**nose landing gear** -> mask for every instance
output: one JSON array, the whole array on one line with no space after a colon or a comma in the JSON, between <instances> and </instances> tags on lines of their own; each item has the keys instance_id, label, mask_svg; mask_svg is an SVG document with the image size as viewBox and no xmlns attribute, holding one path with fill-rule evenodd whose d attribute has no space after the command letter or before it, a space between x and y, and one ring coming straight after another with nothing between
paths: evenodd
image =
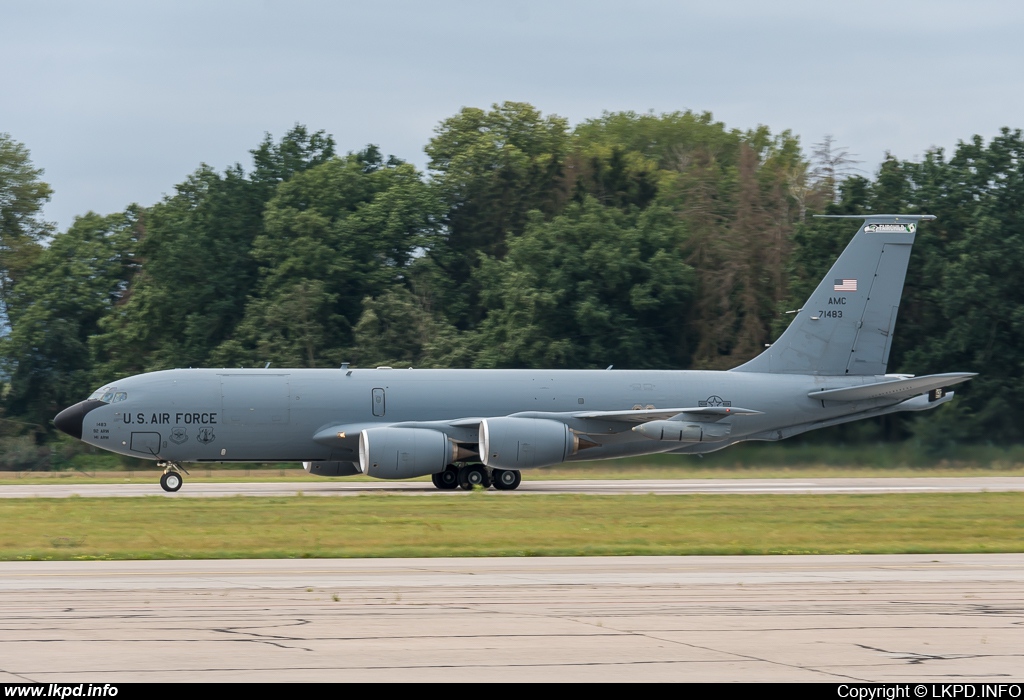
<instances>
[{"instance_id":1,"label":"nose landing gear","mask_svg":"<svg viewBox=\"0 0 1024 700\"><path fill-rule=\"evenodd\" d=\"M164 471L160 479L160 484L163 489L168 492L175 492L179 490L183 484L183 478L181 472L189 473L179 463L171 462L158 462L158 467L162 467Z\"/></svg>"}]
</instances>

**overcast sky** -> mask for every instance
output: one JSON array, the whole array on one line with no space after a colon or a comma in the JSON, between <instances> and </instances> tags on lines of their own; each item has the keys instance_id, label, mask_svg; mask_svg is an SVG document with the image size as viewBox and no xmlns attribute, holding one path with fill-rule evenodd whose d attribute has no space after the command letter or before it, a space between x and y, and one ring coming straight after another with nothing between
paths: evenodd
<instances>
[{"instance_id":1,"label":"overcast sky","mask_svg":"<svg viewBox=\"0 0 1024 700\"><path fill-rule=\"evenodd\" d=\"M943 0L861 2L787 1L545 1L349 2L318 0L211 2L62 2L1 0L0 5L0 129L26 145L56 192L45 213L63 229L85 211L113 212L133 203L152 205L203 162L220 170L238 161L249 167L249 153L268 131L277 138L297 122L335 135L340 153L370 144L424 167L423 149L438 122L465 106L487 107L503 100L524 101L576 123L608 111L708 111L732 129L763 125L796 133L806 149L827 134L859 156L868 175L888 152L911 159L936 146L949 149L976 133L990 139L1001 127L1024 128L1024 3Z\"/></svg>"}]
</instances>

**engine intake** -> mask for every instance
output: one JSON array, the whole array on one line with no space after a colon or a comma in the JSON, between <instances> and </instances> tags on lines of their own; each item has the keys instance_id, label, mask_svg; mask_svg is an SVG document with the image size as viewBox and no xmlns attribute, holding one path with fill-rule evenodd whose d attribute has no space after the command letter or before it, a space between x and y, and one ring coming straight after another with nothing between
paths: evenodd
<instances>
[{"instance_id":1,"label":"engine intake","mask_svg":"<svg viewBox=\"0 0 1024 700\"><path fill-rule=\"evenodd\" d=\"M370 477L385 479L404 479L441 472L461 454L458 446L443 433L431 429L411 428L380 427L361 430L359 442L359 470Z\"/></svg>"}]
</instances>

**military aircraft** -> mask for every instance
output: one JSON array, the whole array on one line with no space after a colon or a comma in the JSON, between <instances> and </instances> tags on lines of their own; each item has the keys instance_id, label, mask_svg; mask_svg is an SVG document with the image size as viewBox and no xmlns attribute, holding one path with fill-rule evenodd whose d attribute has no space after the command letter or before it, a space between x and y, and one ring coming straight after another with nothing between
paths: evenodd
<instances>
[{"instance_id":1,"label":"military aircraft","mask_svg":"<svg viewBox=\"0 0 1024 700\"><path fill-rule=\"evenodd\" d=\"M688 454L711 452L745 440L775 441L819 428L896 412L927 410L953 399L947 389L976 375L962 372L922 376L885 374L911 247L920 222L936 218L929 215L863 215L861 227L780 338L757 357L729 371L631 370L565 370L357 369L345 364L336 369L177 369L142 374L113 382L55 416L55 427L91 445L125 455L155 460L164 470L160 483L167 492L180 489L184 462L301 462L308 473L324 476L366 475L382 479L404 479L430 475L437 489L489 487L507 491L519 487L522 471L568 462L663 453Z\"/></svg>"}]
</instances>

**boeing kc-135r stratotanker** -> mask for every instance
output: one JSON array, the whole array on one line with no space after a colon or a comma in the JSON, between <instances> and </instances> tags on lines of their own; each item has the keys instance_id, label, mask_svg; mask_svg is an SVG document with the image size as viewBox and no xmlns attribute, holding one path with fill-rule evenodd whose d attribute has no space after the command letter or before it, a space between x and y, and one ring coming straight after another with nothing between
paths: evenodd
<instances>
[{"instance_id":1,"label":"boeing kc-135r stratotanker","mask_svg":"<svg viewBox=\"0 0 1024 700\"><path fill-rule=\"evenodd\" d=\"M366 475L383 479L403 479L431 475L437 489L488 487L511 491L520 485L521 471L575 461L664 453L687 454L710 452L744 440L779 440L814 429L895 412L930 409L953 398L947 387L971 379L972 372L922 376L885 374L912 243L919 223L933 215L866 215L859 230L781 337L758 357L729 371L620 370L514 370L354 369L175 369L134 376L111 383L55 417L55 427L89 444L125 455L155 460L165 469L160 483L167 492L180 489L184 462L301 462L309 473L324 476Z\"/></svg>"}]
</instances>

